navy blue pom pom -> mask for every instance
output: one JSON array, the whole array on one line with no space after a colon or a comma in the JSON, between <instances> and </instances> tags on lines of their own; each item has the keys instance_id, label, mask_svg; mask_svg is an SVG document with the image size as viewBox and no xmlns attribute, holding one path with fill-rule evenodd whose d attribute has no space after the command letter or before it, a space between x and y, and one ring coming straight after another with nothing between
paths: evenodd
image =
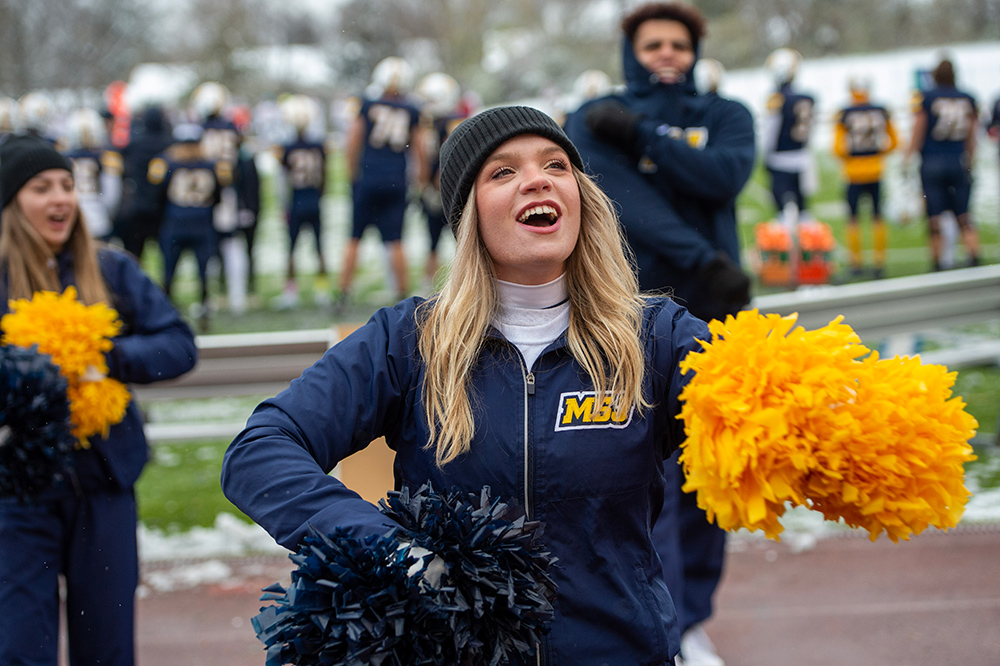
<instances>
[{"instance_id":1,"label":"navy blue pom pom","mask_svg":"<svg viewBox=\"0 0 1000 666\"><path fill-rule=\"evenodd\" d=\"M556 560L541 546L542 524L536 521L526 521L522 508L491 499L488 486L477 495L455 490L439 494L426 484L411 495L408 489L391 493L380 504L380 510L400 525L398 536L432 552L444 570L440 585L427 591L438 605L455 609L450 619L456 645L467 651L475 664L508 663L515 655L533 655L536 642L548 629L557 588L547 571Z\"/></svg>"},{"instance_id":2,"label":"navy blue pom pom","mask_svg":"<svg viewBox=\"0 0 1000 666\"><path fill-rule=\"evenodd\" d=\"M549 630L556 588L547 571L556 562L540 544L541 524L525 520L521 510L490 498L488 487L478 495L455 491L439 494L428 485L411 494L408 490L390 493L379 509L401 526L385 537L372 536L361 542L339 531L327 536L312 530L292 558L297 566L287 591L279 585L269 586L261 600L277 602L252 619L255 632L267 648L267 666L292 663L301 666L401 666L413 664L470 666L505 664L534 653L538 638Z\"/></svg>"},{"instance_id":3,"label":"navy blue pom pom","mask_svg":"<svg viewBox=\"0 0 1000 666\"><path fill-rule=\"evenodd\" d=\"M67 382L49 356L38 353L37 347L26 348L5 345L0 347L0 494L26 501L52 486L64 473L71 463L76 440L72 433L69 404L67 397Z\"/></svg>"}]
</instances>

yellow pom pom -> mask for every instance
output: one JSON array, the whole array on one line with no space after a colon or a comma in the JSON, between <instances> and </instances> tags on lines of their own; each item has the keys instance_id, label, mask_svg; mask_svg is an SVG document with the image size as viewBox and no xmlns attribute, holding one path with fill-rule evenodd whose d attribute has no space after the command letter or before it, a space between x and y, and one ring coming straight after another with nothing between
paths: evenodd
<instances>
[{"instance_id":1,"label":"yellow pom pom","mask_svg":"<svg viewBox=\"0 0 1000 666\"><path fill-rule=\"evenodd\" d=\"M11 304L11 312L0 318L0 329L3 333L2 343L25 347L37 345L40 352L51 356L53 361L70 381L78 379L86 370L87 366L93 366L101 372L107 372L107 367L104 354L114 346L110 338L118 334L121 326L116 311L103 303L87 306L77 300L77 293L75 287L68 287L63 294L44 291L35 293L31 299L14 300Z\"/></svg>"},{"instance_id":2,"label":"yellow pom pom","mask_svg":"<svg viewBox=\"0 0 1000 666\"><path fill-rule=\"evenodd\" d=\"M979 424L964 410L965 402L950 395L956 375L942 366L924 365L914 358L879 359L876 352L860 364L856 398L841 409L850 415L853 435L841 451L831 447L832 442L820 439L817 456L819 466L808 481L810 500L828 518L841 518L849 525L866 529L873 541L884 529L891 540L906 539L932 525L942 528L955 527L962 514L970 492L964 487L964 463L975 458L969 442Z\"/></svg>"},{"instance_id":3,"label":"yellow pom pom","mask_svg":"<svg viewBox=\"0 0 1000 666\"><path fill-rule=\"evenodd\" d=\"M696 372L681 395L687 439L680 459L688 476L684 490L698 492L698 503L723 529L760 529L773 539L783 530L779 521L787 504L813 506L829 518L867 529L874 539L884 529L894 541L932 525L951 528L960 517L968 494L963 485L963 462L972 459L969 441L977 425L959 399L949 399L954 377L939 366L923 366L916 360L880 361L839 318L814 332L794 327L796 316L761 315L756 311L745 311L709 324L713 340L702 343L703 352L689 354L681 363L682 372Z\"/></svg>"},{"instance_id":4,"label":"yellow pom pom","mask_svg":"<svg viewBox=\"0 0 1000 666\"><path fill-rule=\"evenodd\" d=\"M121 422L125 415L131 396L127 386L117 380L105 378L99 381L71 384L67 392L70 402L71 421L74 425L74 432L84 448L89 446L88 439L96 434L107 438L111 426Z\"/></svg>"},{"instance_id":5,"label":"yellow pom pom","mask_svg":"<svg viewBox=\"0 0 1000 666\"><path fill-rule=\"evenodd\" d=\"M103 303L88 306L78 301L76 289L70 285L62 294L46 291L36 292L31 299L15 300L10 304L10 312L0 319L1 343L25 347L36 345L40 352L49 355L68 381L67 395L69 399L74 432L83 447L88 446L88 438L98 434L107 437L110 427L122 420L131 397L127 387L119 381L105 378L98 381L82 381L94 375L103 376L108 370L105 354L114 347L111 338L119 333L121 326L117 312Z\"/></svg>"}]
</instances>

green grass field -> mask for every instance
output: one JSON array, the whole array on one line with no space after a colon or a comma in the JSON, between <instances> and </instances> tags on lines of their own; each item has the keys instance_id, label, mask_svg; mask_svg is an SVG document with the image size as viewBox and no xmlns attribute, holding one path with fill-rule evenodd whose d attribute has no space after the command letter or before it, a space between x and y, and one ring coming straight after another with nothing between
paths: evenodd
<instances>
[{"instance_id":1,"label":"green grass field","mask_svg":"<svg viewBox=\"0 0 1000 666\"><path fill-rule=\"evenodd\" d=\"M146 526L171 531L211 525L222 510L241 515L222 495L219 483L222 457L228 443L221 440L155 444L154 457L137 485L141 519ZM361 268L356 298L345 312L335 316L329 308L312 304L309 278L301 280L302 305L292 310L276 310L266 305L282 292L284 268L260 274L257 281L258 297L245 314L236 318L223 309L213 316L212 333L321 328L340 321L361 322L377 307L393 301L381 284L382 267L377 261ZM993 445L1000 417L1000 368L992 366L960 371L954 391L968 402L968 411L978 419L982 436L976 440L981 460L968 466L981 488L1000 488L1000 448ZM921 220L907 225L890 224L887 274L892 277L923 273L929 269L925 226ZM833 158L819 158L822 188L810 200L817 217L830 225L841 248L845 238L845 208L840 205L843 187ZM256 399L247 400L203 401L193 404L148 406L152 420L182 419L195 422L199 419L218 419L221 411L231 420L243 419L251 412ZM775 217L764 170L759 166L738 202L741 235L746 249L752 247L754 224ZM341 164L332 170L327 198L340 217L329 222L329 246L339 253L339 239L346 236L342 202L348 195ZM284 227L273 194L265 181L265 201L258 244L280 245ZM993 217L989 223L980 223L987 262L997 262L997 211L990 209L980 215ZM192 266L182 267L176 296L183 310L195 298L196 288ZM147 248L143 263L151 275L160 275L158 253ZM998 337L996 325L974 328L973 333ZM415 261L411 270L412 284L420 284L422 266ZM418 220L410 219L405 233L421 233ZM767 293L778 288L757 286L755 293ZM870 237L865 233L865 247L869 249ZM221 290L216 284L213 289L217 295Z\"/></svg>"}]
</instances>

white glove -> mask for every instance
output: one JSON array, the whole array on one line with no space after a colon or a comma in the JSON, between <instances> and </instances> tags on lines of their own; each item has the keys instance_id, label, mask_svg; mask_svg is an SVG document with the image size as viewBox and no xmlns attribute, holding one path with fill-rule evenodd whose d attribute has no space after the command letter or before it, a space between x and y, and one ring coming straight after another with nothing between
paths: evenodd
<instances>
[{"instance_id":1,"label":"white glove","mask_svg":"<svg viewBox=\"0 0 1000 666\"><path fill-rule=\"evenodd\" d=\"M422 574L423 581L434 588L439 586L441 577L446 571L444 560L428 549L415 545L411 542L404 542L398 546L397 551L407 550L405 555L415 559L407 571L407 575L411 578Z\"/></svg>"}]
</instances>

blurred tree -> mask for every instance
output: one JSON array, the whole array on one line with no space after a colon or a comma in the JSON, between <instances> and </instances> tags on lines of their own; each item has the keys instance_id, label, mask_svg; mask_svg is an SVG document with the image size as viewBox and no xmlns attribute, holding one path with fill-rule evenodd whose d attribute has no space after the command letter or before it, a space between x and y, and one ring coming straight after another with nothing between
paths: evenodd
<instances>
[{"instance_id":1,"label":"blurred tree","mask_svg":"<svg viewBox=\"0 0 1000 666\"><path fill-rule=\"evenodd\" d=\"M143 0L0 0L0 91L14 97L35 87L96 86L127 75L135 64L151 61L196 63L201 77L218 79L238 93L256 94L266 89L257 72L243 70L232 53L267 45L308 44L321 47L337 77L336 86L356 93L366 85L376 62L390 54L407 58L419 74L442 69L481 93L487 102L541 95L553 89L566 90L584 69L597 68L619 78L619 19L637 0L417 0L344 0L326 5L290 3L279 0L191 0L153 3ZM867 52L1000 38L1000 0L693 0L711 20L703 51L732 68L759 66L776 46L792 46L808 56Z\"/></svg>"},{"instance_id":2,"label":"blurred tree","mask_svg":"<svg viewBox=\"0 0 1000 666\"><path fill-rule=\"evenodd\" d=\"M126 75L134 63L140 60L148 51L144 42L147 14L142 5L131 0L80 0L71 4L61 0L0 0L0 42L5 46L0 51L0 84L5 94L16 96L37 88L104 86L107 82Z\"/></svg>"}]
</instances>

